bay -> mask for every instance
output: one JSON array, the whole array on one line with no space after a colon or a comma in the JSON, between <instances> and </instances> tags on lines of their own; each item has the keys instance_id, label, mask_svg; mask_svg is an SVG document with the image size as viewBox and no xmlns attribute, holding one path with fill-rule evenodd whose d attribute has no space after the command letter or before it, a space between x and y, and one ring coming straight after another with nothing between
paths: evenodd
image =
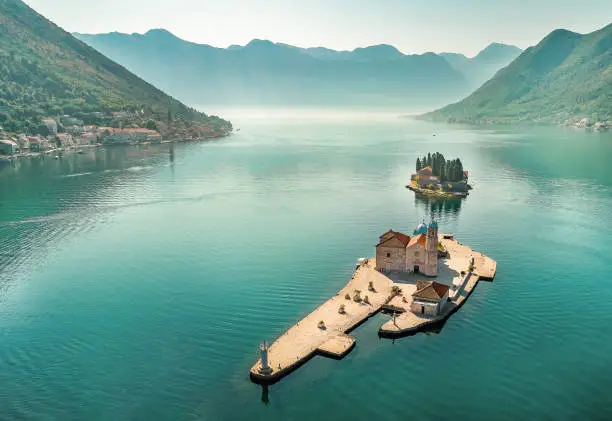
<instances>
[{"instance_id":1,"label":"bay","mask_svg":"<svg viewBox=\"0 0 612 421\"><path fill-rule=\"evenodd\" d=\"M388 112L231 110L226 113L240 132L224 140L176 145L172 154L167 145L87 150L84 154L66 154L63 159L22 159L0 168L0 420L179 420L442 419L601 419L612 419L609 395L612 389L611 286L612 135L555 128L469 127L421 123ZM421 220L433 217L459 240L498 260L498 275L493 283L481 283L463 308L448 321L439 334L422 334L394 341L379 339L375 333L387 316L378 315L356 330L357 347L341 362L317 357L291 375L266 389L249 382L248 371L256 358L260 340L273 340L348 282L356 258L371 256L379 235L390 228L410 232ZM462 160L475 190L464 201L434 201L417 198L405 188L418 156L437 151Z\"/></svg>"}]
</instances>

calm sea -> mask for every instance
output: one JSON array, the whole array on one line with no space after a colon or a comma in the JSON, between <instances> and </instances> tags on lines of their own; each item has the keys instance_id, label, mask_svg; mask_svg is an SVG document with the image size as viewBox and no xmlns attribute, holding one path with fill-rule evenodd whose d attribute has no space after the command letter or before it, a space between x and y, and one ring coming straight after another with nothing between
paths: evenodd
<instances>
[{"instance_id":1,"label":"calm sea","mask_svg":"<svg viewBox=\"0 0 612 421\"><path fill-rule=\"evenodd\" d=\"M553 128L472 128L426 124L383 113L282 113L229 114L239 132L230 138L212 142L177 145L171 154L168 145L99 149L53 158L22 160L0 167L0 420L423 420L612 419L612 134L585 133ZM393 341L377 338L377 329L387 317L379 314L355 331L357 347L341 362L318 357L269 389L251 383L247 377L261 339L272 340L347 283L357 257L372 256L379 235L390 228L407 231L433 215L444 231L454 232L458 239L498 260L498 275L493 283L481 283L462 310L453 316L438 334L422 334ZM418 156L437 151L462 159L475 189L466 200L441 202L418 199L405 188Z\"/></svg>"}]
</instances>

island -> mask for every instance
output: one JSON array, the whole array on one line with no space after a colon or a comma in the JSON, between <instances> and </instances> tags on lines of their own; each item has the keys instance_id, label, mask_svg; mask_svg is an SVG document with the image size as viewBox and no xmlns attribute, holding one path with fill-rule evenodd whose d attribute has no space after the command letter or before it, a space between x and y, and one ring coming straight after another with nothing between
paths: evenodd
<instances>
[{"instance_id":1,"label":"island","mask_svg":"<svg viewBox=\"0 0 612 421\"><path fill-rule=\"evenodd\" d=\"M496 272L496 261L455 240L454 235L438 233L438 224L434 221L418 225L411 236L390 229L379 237L375 257L358 259L353 275L345 287L311 313L297 323L270 345L265 340L260 346L260 357L250 370L250 379L256 383L267 384L276 382L317 355L340 359L350 352L356 341L349 333L379 311L391 314L390 320L379 328L379 337L393 338L410 335L439 326L463 305L480 280L493 280Z\"/></svg>"},{"instance_id":2,"label":"island","mask_svg":"<svg viewBox=\"0 0 612 421\"><path fill-rule=\"evenodd\" d=\"M468 183L468 171L464 171L462 163L460 159L446 160L441 153L437 152L433 154L429 153L421 159L417 157L416 166L416 173L412 174L410 184L405 187L419 194L443 198L447 198L466 197L471 187Z\"/></svg>"}]
</instances>

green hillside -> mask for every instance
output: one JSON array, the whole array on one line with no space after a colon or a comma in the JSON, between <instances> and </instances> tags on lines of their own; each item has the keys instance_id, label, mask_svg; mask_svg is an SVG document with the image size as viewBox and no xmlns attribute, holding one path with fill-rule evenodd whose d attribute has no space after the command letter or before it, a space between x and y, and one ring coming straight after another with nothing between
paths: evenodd
<instances>
[{"instance_id":1,"label":"green hillside","mask_svg":"<svg viewBox=\"0 0 612 421\"><path fill-rule=\"evenodd\" d=\"M590 34L583 35L564 30L555 30L537 45L526 50L516 59L466 99L420 117L421 119L469 123L517 123L521 122L557 124L588 118L594 121L604 121L612 118L612 24Z\"/></svg>"},{"instance_id":2,"label":"green hillside","mask_svg":"<svg viewBox=\"0 0 612 421\"><path fill-rule=\"evenodd\" d=\"M216 128L229 128L229 123L217 117L208 116L184 105L128 71L52 23L18 0L0 0L0 125L9 131L35 132L42 117L82 112L137 111L145 118L168 121L169 115L177 125L191 122L207 123Z\"/></svg>"}]
</instances>

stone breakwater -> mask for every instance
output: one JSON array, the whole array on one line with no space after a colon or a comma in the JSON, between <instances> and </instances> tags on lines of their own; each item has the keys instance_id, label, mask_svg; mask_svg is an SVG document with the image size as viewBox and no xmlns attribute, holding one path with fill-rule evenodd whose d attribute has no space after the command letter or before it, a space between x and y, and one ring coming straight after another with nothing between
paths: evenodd
<instances>
[{"instance_id":1,"label":"stone breakwater","mask_svg":"<svg viewBox=\"0 0 612 421\"><path fill-rule=\"evenodd\" d=\"M322 355L338 359L344 357L355 346L355 339L348 333L381 310L394 311L397 316L385 323L379 330L380 337L396 337L415 333L431 325L442 322L464 304L480 279L492 280L496 271L496 262L449 237L441 234L439 241L448 252L448 256L439 260L439 274L434 280L452 286L448 301L444 303L439 315L432 317L414 314L409 310L412 303L412 293L416 291L416 279L423 279L422 275L399 273L383 274L376 270L374 258L358 266L349 282L335 295L293 326L273 343L267 350L267 366L263 367L261 358L251 367L250 376L253 381L259 383L273 383L290 373L316 355ZM474 259L473 266L470 258Z\"/></svg>"}]
</instances>

